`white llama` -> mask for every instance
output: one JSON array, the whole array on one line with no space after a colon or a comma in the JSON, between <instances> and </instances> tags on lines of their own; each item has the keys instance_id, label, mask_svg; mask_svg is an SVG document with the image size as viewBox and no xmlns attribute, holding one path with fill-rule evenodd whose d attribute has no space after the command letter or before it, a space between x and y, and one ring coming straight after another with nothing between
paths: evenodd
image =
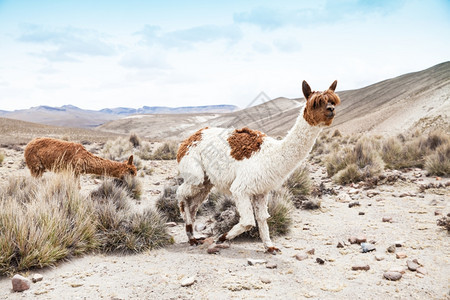
<instances>
[{"instance_id":1,"label":"white llama","mask_svg":"<svg viewBox=\"0 0 450 300\"><path fill-rule=\"evenodd\" d=\"M177 154L180 176L184 179L184 183L177 189L177 196L182 216L186 224L186 232L191 245L197 244L198 240L194 237L193 226L199 205L204 201L213 186L223 193L230 195L234 198L240 217L239 223L234 226L230 231L221 235L217 241L219 243L233 238L255 226L254 214L257 220L261 239L267 252L274 254L279 251L271 242L267 220L269 216L266 195L271 191L279 188L288 177L302 162L312 149L316 139L323 127L331 124L335 114L335 106L340 103L340 99L334 92L338 81L333 82L329 89L323 92L312 92L307 82L303 81L302 88L306 103L302 108L294 126L281 141L267 136L263 133L245 128L239 130L219 128L203 128L187 139L181 144Z\"/></svg>"}]
</instances>

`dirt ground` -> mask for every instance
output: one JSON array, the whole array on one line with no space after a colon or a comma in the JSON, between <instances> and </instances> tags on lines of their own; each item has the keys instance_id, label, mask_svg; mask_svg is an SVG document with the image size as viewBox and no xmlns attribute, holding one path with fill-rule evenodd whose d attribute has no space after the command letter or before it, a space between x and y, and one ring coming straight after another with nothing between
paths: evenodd
<instances>
[{"instance_id":1,"label":"dirt ground","mask_svg":"<svg viewBox=\"0 0 450 300\"><path fill-rule=\"evenodd\" d=\"M272 238L283 253L274 256L264 252L262 244L259 240L236 239L228 249L224 249L218 254L207 254L205 246L192 247L188 245L182 222L169 229L176 243L165 248L134 255L114 255L92 254L61 263L55 267L30 271L22 275L30 277L35 273L41 273L44 278L41 282L33 283L30 289L21 293L12 293L10 278L0 276L0 299L259 299L450 299L450 234L436 224L436 220L449 212L450 188L432 188L421 191L419 186L430 183L447 183L449 178L426 177L423 170L411 170L407 172L387 171L387 175L401 176L398 180L369 189L359 185L341 187L332 183L327 177L324 168L314 164L309 164L314 184L324 183L326 188L333 188L338 195L322 195L320 210L296 210L294 214L294 225L289 235ZM154 170L153 174L141 178L144 188L140 206L153 205L164 186L177 173L175 161L142 161ZM30 176L23 162L23 151L3 148L7 156L0 168L0 179L4 185L9 176ZM377 247L375 251L362 254L360 245L347 242L350 237L363 235ZM403 277L398 281L389 281L383 278L383 273L393 268L404 268ZM92 177L82 176L82 192L87 193L100 183ZM408 270L406 260L417 259L425 270L422 274ZM370 265L370 270L353 271L351 267L359 264ZM300 261L294 257L298 254L305 254L313 248L315 254L307 254L306 259ZM267 263L248 265L248 258L266 260ZM196 281L190 286L182 287L181 283L191 276ZM388 253L385 249L396 243L402 246L396 248L396 253ZM359 206L349 207L347 200L359 202ZM401 251L408 257L399 259L395 256ZM206 224L207 217L202 217L198 222ZM382 218L392 218L392 222L383 222ZM338 242L343 242L344 248L337 248ZM317 264L317 258L321 258L325 263ZM266 268L271 264L277 268Z\"/></svg>"}]
</instances>

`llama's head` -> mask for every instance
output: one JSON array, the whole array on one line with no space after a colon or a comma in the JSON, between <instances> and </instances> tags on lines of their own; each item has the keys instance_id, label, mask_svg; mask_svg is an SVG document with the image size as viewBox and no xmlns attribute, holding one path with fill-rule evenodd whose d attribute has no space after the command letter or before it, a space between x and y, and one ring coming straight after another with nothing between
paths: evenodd
<instances>
[{"instance_id":1,"label":"llama's head","mask_svg":"<svg viewBox=\"0 0 450 300\"><path fill-rule=\"evenodd\" d=\"M326 91L322 92L311 91L310 87L306 81L303 81L302 88L306 101L306 106L304 110L304 119L312 126L330 126L335 116L335 106L340 104L340 99L338 95L334 92L336 88L337 83L336 79Z\"/></svg>"},{"instance_id":2,"label":"llama's head","mask_svg":"<svg viewBox=\"0 0 450 300\"><path fill-rule=\"evenodd\" d=\"M132 175L130 176L136 176L137 174L137 169L135 165L133 165L133 155L131 155L128 160L125 160L120 169L118 178L122 179L126 176Z\"/></svg>"}]
</instances>

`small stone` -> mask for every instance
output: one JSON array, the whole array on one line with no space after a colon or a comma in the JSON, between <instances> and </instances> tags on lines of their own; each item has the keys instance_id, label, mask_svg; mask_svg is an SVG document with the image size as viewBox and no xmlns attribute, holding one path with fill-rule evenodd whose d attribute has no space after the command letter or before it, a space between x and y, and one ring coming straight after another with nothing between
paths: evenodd
<instances>
[{"instance_id":1,"label":"small stone","mask_svg":"<svg viewBox=\"0 0 450 300\"><path fill-rule=\"evenodd\" d=\"M381 261L385 259L385 257L376 255L375 258L377 261Z\"/></svg>"},{"instance_id":2,"label":"small stone","mask_svg":"<svg viewBox=\"0 0 450 300\"><path fill-rule=\"evenodd\" d=\"M177 226L177 223L175 222L167 222L165 225L168 227L173 227Z\"/></svg>"},{"instance_id":3,"label":"small stone","mask_svg":"<svg viewBox=\"0 0 450 300\"><path fill-rule=\"evenodd\" d=\"M267 263L266 266L266 268L271 269L276 269L277 268L277 264L275 263Z\"/></svg>"},{"instance_id":4,"label":"small stone","mask_svg":"<svg viewBox=\"0 0 450 300\"><path fill-rule=\"evenodd\" d=\"M407 257L407 254L403 252L400 252L396 253L396 258L399 259L403 259Z\"/></svg>"},{"instance_id":5,"label":"small stone","mask_svg":"<svg viewBox=\"0 0 450 300\"><path fill-rule=\"evenodd\" d=\"M271 279L267 277L261 277L260 279L262 283L267 284L271 283Z\"/></svg>"},{"instance_id":6,"label":"small stone","mask_svg":"<svg viewBox=\"0 0 450 300\"><path fill-rule=\"evenodd\" d=\"M375 245L374 245L370 243L361 243L362 251L362 253L365 253L370 252L376 250L376 249Z\"/></svg>"},{"instance_id":7,"label":"small stone","mask_svg":"<svg viewBox=\"0 0 450 300\"><path fill-rule=\"evenodd\" d=\"M196 280L195 276L191 276L193 277L189 277L185 279L181 282L181 286L184 287L190 286L194 284L196 281Z\"/></svg>"},{"instance_id":8,"label":"small stone","mask_svg":"<svg viewBox=\"0 0 450 300\"><path fill-rule=\"evenodd\" d=\"M402 266L394 266L395 267L391 267L389 270L389 272L397 272L403 274L406 272L406 268Z\"/></svg>"},{"instance_id":9,"label":"small stone","mask_svg":"<svg viewBox=\"0 0 450 300\"><path fill-rule=\"evenodd\" d=\"M403 241L395 241L395 246L398 247L402 247L404 243Z\"/></svg>"},{"instance_id":10,"label":"small stone","mask_svg":"<svg viewBox=\"0 0 450 300\"><path fill-rule=\"evenodd\" d=\"M435 217L436 216L442 215L442 211L438 210L437 209L434 213Z\"/></svg>"},{"instance_id":11,"label":"small stone","mask_svg":"<svg viewBox=\"0 0 450 300\"><path fill-rule=\"evenodd\" d=\"M296 254L295 257L297 260L302 261L308 258L309 257L305 254Z\"/></svg>"},{"instance_id":12,"label":"small stone","mask_svg":"<svg viewBox=\"0 0 450 300\"><path fill-rule=\"evenodd\" d=\"M359 212L358 215L365 215L365 212Z\"/></svg>"},{"instance_id":13,"label":"small stone","mask_svg":"<svg viewBox=\"0 0 450 300\"><path fill-rule=\"evenodd\" d=\"M210 254L214 254L220 252L220 250L217 246L217 244L211 244L207 249L207 253Z\"/></svg>"},{"instance_id":14,"label":"small stone","mask_svg":"<svg viewBox=\"0 0 450 300\"><path fill-rule=\"evenodd\" d=\"M360 206L360 203L357 201L349 203L348 207L351 208L355 206Z\"/></svg>"},{"instance_id":15,"label":"small stone","mask_svg":"<svg viewBox=\"0 0 450 300\"><path fill-rule=\"evenodd\" d=\"M74 288L80 287L83 286L83 283L71 283L70 286Z\"/></svg>"},{"instance_id":16,"label":"small stone","mask_svg":"<svg viewBox=\"0 0 450 300\"><path fill-rule=\"evenodd\" d=\"M396 248L395 245L392 245L387 248L387 252L391 253L395 253L396 252Z\"/></svg>"},{"instance_id":17,"label":"small stone","mask_svg":"<svg viewBox=\"0 0 450 300\"><path fill-rule=\"evenodd\" d=\"M390 272L385 272L383 275L385 279L392 281L396 281L400 279L401 279L402 275L402 274L398 272L394 272L388 271Z\"/></svg>"},{"instance_id":18,"label":"small stone","mask_svg":"<svg viewBox=\"0 0 450 300\"><path fill-rule=\"evenodd\" d=\"M322 259L318 257L317 259L316 257L316 262L322 265L323 264L326 262Z\"/></svg>"},{"instance_id":19,"label":"small stone","mask_svg":"<svg viewBox=\"0 0 450 300\"><path fill-rule=\"evenodd\" d=\"M230 248L230 244L225 242L224 243L216 244L215 247L221 249L226 249Z\"/></svg>"},{"instance_id":20,"label":"small stone","mask_svg":"<svg viewBox=\"0 0 450 300\"><path fill-rule=\"evenodd\" d=\"M22 292L29 289L31 285L31 281L28 279L18 274L17 274L13 276L12 281L12 288L14 292Z\"/></svg>"},{"instance_id":21,"label":"small stone","mask_svg":"<svg viewBox=\"0 0 450 300\"><path fill-rule=\"evenodd\" d=\"M214 244L214 239L213 237L210 237L206 238L203 240L198 241L203 245L205 246L209 246L213 244ZM216 246L217 248L217 245Z\"/></svg>"},{"instance_id":22,"label":"small stone","mask_svg":"<svg viewBox=\"0 0 450 300\"><path fill-rule=\"evenodd\" d=\"M352 200L350 196L348 194L344 193L341 193L337 196L336 201L343 203L348 203Z\"/></svg>"},{"instance_id":23,"label":"small stone","mask_svg":"<svg viewBox=\"0 0 450 300\"><path fill-rule=\"evenodd\" d=\"M383 217L382 220L382 222L387 222L392 223L392 217Z\"/></svg>"},{"instance_id":24,"label":"small stone","mask_svg":"<svg viewBox=\"0 0 450 300\"><path fill-rule=\"evenodd\" d=\"M354 188L353 188L349 190L348 193L349 194L358 194L359 192L359 190Z\"/></svg>"},{"instance_id":25,"label":"small stone","mask_svg":"<svg viewBox=\"0 0 450 300\"><path fill-rule=\"evenodd\" d=\"M43 280L43 275L39 274L37 274L37 273L33 275L31 279L33 283L35 283Z\"/></svg>"},{"instance_id":26,"label":"small stone","mask_svg":"<svg viewBox=\"0 0 450 300\"><path fill-rule=\"evenodd\" d=\"M313 248L309 250L308 249L307 254L314 255L315 253L315 249Z\"/></svg>"},{"instance_id":27,"label":"small stone","mask_svg":"<svg viewBox=\"0 0 450 300\"><path fill-rule=\"evenodd\" d=\"M367 240L366 236L362 235L360 237L359 235L356 239L356 243L358 244L365 243Z\"/></svg>"},{"instance_id":28,"label":"small stone","mask_svg":"<svg viewBox=\"0 0 450 300\"><path fill-rule=\"evenodd\" d=\"M357 243L356 239L357 241L357 237L356 236L352 236L347 240L351 243L349 244L356 244Z\"/></svg>"},{"instance_id":29,"label":"small stone","mask_svg":"<svg viewBox=\"0 0 450 300\"><path fill-rule=\"evenodd\" d=\"M366 271L370 269L370 266L366 264L359 264L352 266L352 270L364 270Z\"/></svg>"},{"instance_id":30,"label":"small stone","mask_svg":"<svg viewBox=\"0 0 450 300\"><path fill-rule=\"evenodd\" d=\"M344 248L344 244L342 242L338 242L337 247L338 248Z\"/></svg>"},{"instance_id":31,"label":"small stone","mask_svg":"<svg viewBox=\"0 0 450 300\"><path fill-rule=\"evenodd\" d=\"M423 267L418 267L420 268L416 268L418 269L416 270L419 274L426 275L427 273L426 269Z\"/></svg>"},{"instance_id":32,"label":"small stone","mask_svg":"<svg viewBox=\"0 0 450 300\"><path fill-rule=\"evenodd\" d=\"M202 223L199 223L195 225L195 230L198 231L203 231L206 227L206 225Z\"/></svg>"},{"instance_id":33,"label":"small stone","mask_svg":"<svg viewBox=\"0 0 450 300\"><path fill-rule=\"evenodd\" d=\"M408 269L412 271L416 271L420 266L416 263L411 260L407 260L407 265Z\"/></svg>"},{"instance_id":34,"label":"small stone","mask_svg":"<svg viewBox=\"0 0 450 300\"><path fill-rule=\"evenodd\" d=\"M261 259L254 259L248 258L247 261L249 265L252 265L263 264L267 263L267 260Z\"/></svg>"}]
</instances>

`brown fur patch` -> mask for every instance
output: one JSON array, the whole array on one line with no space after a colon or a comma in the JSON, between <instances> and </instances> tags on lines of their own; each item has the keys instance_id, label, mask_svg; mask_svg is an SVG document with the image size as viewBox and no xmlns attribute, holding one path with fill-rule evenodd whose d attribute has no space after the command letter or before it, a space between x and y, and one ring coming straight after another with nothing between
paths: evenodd
<instances>
[{"instance_id":1,"label":"brown fur patch","mask_svg":"<svg viewBox=\"0 0 450 300\"><path fill-rule=\"evenodd\" d=\"M202 131L206 129L208 129L208 127L206 127L199 130L192 135L181 143L177 153L177 162L179 163L183 157L184 157L191 146L196 146L195 142L197 142L201 141L202 137Z\"/></svg>"},{"instance_id":2,"label":"brown fur patch","mask_svg":"<svg viewBox=\"0 0 450 300\"><path fill-rule=\"evenodd\" d=\"M186 231L187 233L191 233L192 235L193 231L193 227L192 224L188 224L190 225L186 225Z\"/></svg>"},{"instance_id":3,"label":"brown fur patch","mask_svg":"<svg viewBox=\"0 0 450 300\"><path fill-rule=\"evenodd\" d=\"M322 124L329 126L332 122L334 118L328 116L327 106L331 106L333 107L340 104L340 100L339 96L332 91L328 90L322 93L318 92L313 92L307 100L306 106L304 112L304 119L312 126L316 126Z\"/></svg>"},{"instance_id":4,"label":"brown fur patch","mask_svg":"<svg viewBox=\"0 0 450 300\"><path fill-rule=\"evenodd\" d=\"M264 139L265 134L245 127L241 129L236 129L233 133L227 140L231 148L231 152L230 154L234 159L238 160L242 160L245 158L250 158L253 153L259 151Z\"/></svg>"},{"instance_id":5,"label":"brown fur patch","mask_svg":"<svg viewBox=\"0 0 450 300\"><path fill-rule=\"evenodd\" d=\"M183 213L185 212L185 202L183 201L181 202L180 203L180 212Z\"/></svg>"},{"instance_id":6,"label":"brown fur patch","mask_svg":"<svg viewBox=\"0 0 450 300\"><path fill-rule=\"evenodd\" d=\"M217 242L222 243L226 241L227 239L227 233L224 233L224 234L220 236Z\"/></svg>"}]
</instances>

